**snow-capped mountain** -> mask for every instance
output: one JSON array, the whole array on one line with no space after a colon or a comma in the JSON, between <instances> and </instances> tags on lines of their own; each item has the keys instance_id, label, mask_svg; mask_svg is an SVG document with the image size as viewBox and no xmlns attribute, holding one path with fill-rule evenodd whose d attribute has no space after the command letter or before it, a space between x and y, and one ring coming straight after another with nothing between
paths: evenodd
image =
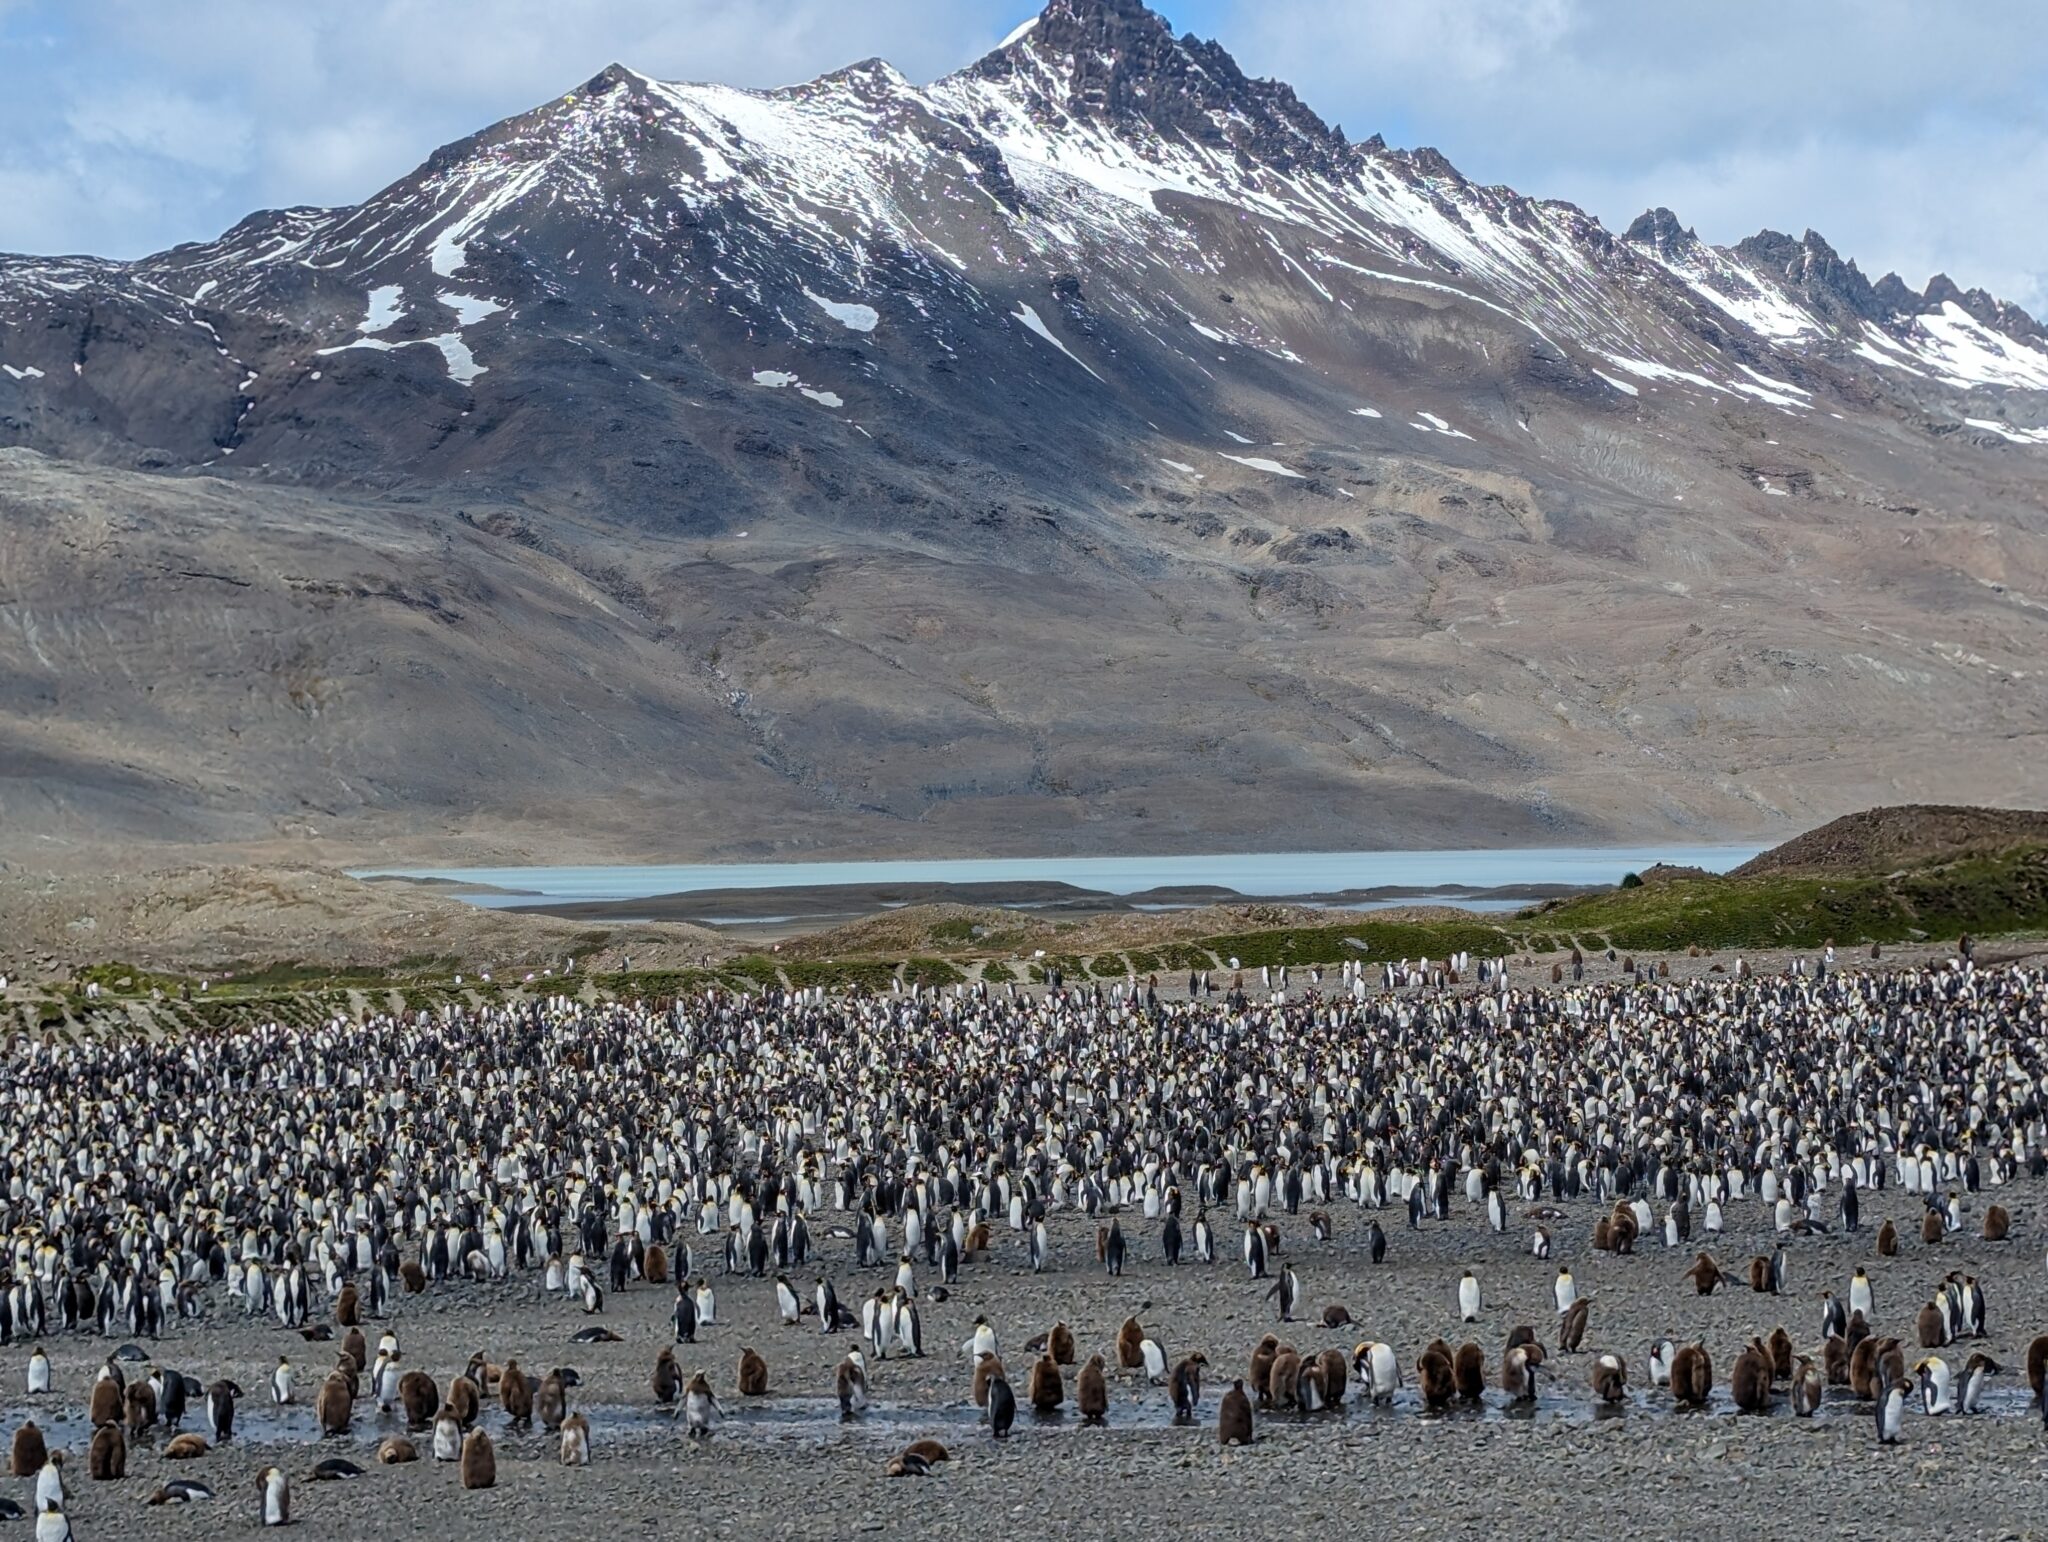
<instances>
[{"instance_id":1,"label":"snow-capped mountain","mask_svg":"<svg viewBox=\"0 0 2048 1542\"><path fill-rule=\"evenodd\" d=\"M2048 595L2040 513L2048 481L2048 333L2023 311L1939 276L1918 293L1891 274L1873 283L1813 232L1711 247L1660 208L1616 235L1574 206L1471 182L1435 152L1347 141L1281 83L1248 79L1218 45L1180 36L1135 0L1054 0L987 58L922 88L876 59L776 92L662 82L620 67L450 147L358 207L261 212L215 240L135 261L0 258L0 441L65 461L221 482L246 505L274 488L506 530L586 576L691 659L689 684L797 810L931 822L964 803L1001 822L1060 798L1143 801L1147 785L1180 785L1178 724L1156 716L1197 668L1239 675L1252 728L1197 736L1295 788L1289 809L1474 785L1504 832L1773 823L1835 796L1795 724L1750 765L1699 765L1705 700L1762 734L1785 681L1761 691L1745 672L1771 650L1856 674L1901 715L1938 696L1925 755L1974 722L2030 732L2036 709L1976 702L2030 672L2039 604L2002 599L1969 637L1932 635L1960 613L1923 572L1909 601L1861 545L1926 548L1933 526L1970 519L1999 536L1954 564L1956 581ZM1684 682L1714 645L1680 644L1651 709L1593 678L1570 635L1576 600L1544 622L1561 635L1470 650L1442 604L1456 590L1494 625L1525 596L1582 581L1728 608L1735 562L1788 594L1820 581L1850 588L1751 629L1819 628L1830 641L1723 638L1748 664ZM1074 619L1008 611L1048 577L1092 595L1134 585L1159 603L1149 619L1082 606L1083 624L1136 633L1097 649L1130 713L1077 711L1100 662L1001 702L993 685ZM901 622L907 589L982 626L973 667L911 626L899 652L850 635ZM849 587L832 618L741 592L796 563ZM1143 746L1122 773L1076 777L1048 767L1099 730ZM1226 799L1175 794L1193 812L1166 842L1204 841ZM1960 696L1917 682L1928 657L1981 676ZM945 774L885 763L910 744L946 745ZM1182 583L1199 595L1204 662L1169 596ZM1814 709L1845 727L1871 704L1860 685ZM1898 752L1874 755L1870 786L1913 782ZM1390 826L1444 834L1418 801ZM713 568L747 578L709 597L697 585ZM1622 790L1575 784L1604 759ZM1537 701L1503 704L1501 667Z\"/></svg>"}]
</instances>

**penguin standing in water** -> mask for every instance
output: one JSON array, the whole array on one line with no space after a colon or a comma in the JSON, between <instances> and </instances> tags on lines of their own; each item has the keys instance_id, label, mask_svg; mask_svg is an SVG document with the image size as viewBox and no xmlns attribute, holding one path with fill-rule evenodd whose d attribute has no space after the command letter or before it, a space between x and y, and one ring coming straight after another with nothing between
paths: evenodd
<instances>
[{"instance_id":1,"label":"penguin standing in water","mask_svg":"<svg viewBox=\"0 0 2048 1542\"><path fill-rule=\"evenodd\" d=\"M1174 1409L1174 1422L1181 1424L1192 1423L1197 1414L1200 1401L1200 1371L1208 1363L1204 1354L1198 1351L1184 1358L1175 1368L1171 1376L1170 1387Z\"/></svg>"},{"instance_id":2,"label":"penguin standing in water","mask_svg":"<svg viewBox=\"0 0 2048 1542\"><path fill-rule=\"evenodd\" d=\"M1078 1376L1076 1396L1077 1406L1086 1424L1101 1425L1105 1423L1108 1409L1108 1396L1104 1357L1096 1353L1081 1369Z\"/></svg>"},{"instance_id":3,"label":"penguin standing in water","mask_svg":"<svg viewBox=\"0 0 2048 1542\"><path fill-rule=\"evenodd\" d=\"M1226 1448L1233 1446L1249 1446L1253 1441L1253 1420L1251 1404L1241 1380L1234 1380L1229 1391L1225 1393L1220 1403L1217 1426L1219 1443Z\"/></svg>"},{"instance_id":4,"label":"penguin standing in water","mask_svg":"<svg viewBox=\"0 0 2048 1542\"><path fill-rule=\"evenodd\" d=\"M1467 1269L1463 1274L1458 1286L1458 1301L1461 1321L1468 1323L1478 1321L1481 1311L1481 1292L1479 1283L1471 1270Z\"/></svg>"},{"instance_id":5,"label":"penguin standing in water","mask_svg":"<svg viewBox=\"0 0 2048 1542\"><path fill-rule=\"evenodd\" d=\"M1269 1299L1277 1297L1279 1318L1283 1323L1292 1321L1294 1310L1300 1295L1298 1280L1291 1266L1283 1265L1274 1285L1267 1294Z\"/></svg>"},{"instance_id":6,"label":"penguin standing in water","mask_svg":"<svg viewBox=\"0 0 2048 1542\"><path fill-rule=\"evenodd\" d=\"M1014 1422L1016 1413L1016 1400L1007 1378L999 1373L990 1377L987 1387L988 1419L993 1438L1000 1440L1006 1438Z\"/></svg>"},{"instance_id":7,"label":"penguin standing in water","mask_svg":"<svg viewBox=\"0 0 2048 1542\"><path fill-rule=\"evenodd\" d=\"M261 1497L260 1522L263 1527L283 1526L290 1522L290 1500L288 1479L280 1468L272 1466L265 1469L258 1480Z\"/></svg>"},{"instance_id":8,"label":"penguin standing in water","mask_svg":"<svg viewBox=\"0 0 2048 1542\"><path fill-rule=\"evenodd\" d=\"M865 1360L858 1348L849 1351L835 1372L835 1388L838 1398L842 1423L850 1421L866 1409L868 1402Z\"/></svg>"},{"instance_id":9,"label":"penguin standing in water","mask_svg":"<svg viewBox=\"0 0 2048 1542\"><path fill-rule=\"evenodd\" d=\"M722 1417L708 1378L700 1370L691 1379L684 1394L683 1411L687 1433L691 1438L707 1439Z\"/></svg>"},{"instance_id":10,"label":"penguin standing in water","mask_svg":"<svg viewBox=\"0 0 2048 1542\"><path fill-rule=\"evenodd\" d=\"M237 1401L241 1391L234 1382L222 1379L211 1384L207 1391L207 1415L209 1431L214 1445L224 1444L232 1438Z\"/></svg>"},{"instance_id":11,"label":"penguin standing in water","mask_svg":"<svg viewBox=\"0 0 2048 1542\"><path fill-rule=\"evenodd\" d=\"M2002 1368L1981 1351L1972 1354L1964 1370L1958 1403L1962 1414L1971 1415L1979 1412L1980 1402L1988 1377L2001 1374Z\"/></svg>"}]
</instances>

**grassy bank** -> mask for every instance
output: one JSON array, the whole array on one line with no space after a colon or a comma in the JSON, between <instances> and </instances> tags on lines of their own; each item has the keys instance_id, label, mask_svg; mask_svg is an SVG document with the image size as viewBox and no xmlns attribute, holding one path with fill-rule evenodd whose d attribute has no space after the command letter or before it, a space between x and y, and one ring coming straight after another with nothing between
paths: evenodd
<instances>
[{"instance_id":1,"label":"grassy bank","mask_svg":"<svg viewBox=\"0 0 2048 1542\"><path fill-rule=\"evenodd\" d=\"M330 970L289 963L225 971L205 979L149 972L116 962L97 965L11 1009L14 1026L31 1031L138 1023L157 1031L215 1029L268 1020L306 1025L361 1012L482 1005L515 994L577 993L595 999L668 999L715 987L752 991L786 987L885 992L907 984L940 987L971 981L1041 983L1055 967L1068 983L1231 970L1444 956L1464 950L1482 956L1544 957L1578 948L1648 955L1898 944L1951 942L1964 932L1984 938L2048 935L2048 848L2028 848L1878 873L1767 873L1738 877L1681 874L1536 906L1507 918L1448 911L1344 916L1315 925L1260 925L1266 916L1247 910L1243 928L1144 946L1090 948L1079 926L1057 951L1010 952L1007 939L947 920L936 921L897 955L822 959L755 952L692 969L490 980L459 974L450 959L422 956L388 969Z\"/></svg>"}]
</instances>

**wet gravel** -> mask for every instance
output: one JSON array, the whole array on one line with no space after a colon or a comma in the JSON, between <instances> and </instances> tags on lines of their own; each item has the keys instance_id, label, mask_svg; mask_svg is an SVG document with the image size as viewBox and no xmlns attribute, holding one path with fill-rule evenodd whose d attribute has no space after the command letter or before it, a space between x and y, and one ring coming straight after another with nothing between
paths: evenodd
<instances>
[{"instance_id":1,"label":"wet gravel","mask_svg":"<svg viewBox=\"0 0 2048 1542\"><path fill-rule=\"evenodd\" d=\"M1787 1295L1754 1295L1742 1284L1701 1299L1681 1277L1691 1254L1651 1244L1629 1258L1591 1252L1592 1201L1565 1204L1550 1263L1529 1255L1534 1223L1518 1217L1499 1235L1462 1198L1452 1218L1411 1233L1400 1210L1381 1212L1389 1256L1375 1267L1362 1249L1366 1214L1344 1200L1328 1206L1337 1235L1317 1243L1304 1215L1278 1218L1309 1318L1280 1329L1272 1303L1236 1259L1234 1222L1219 1225L1229 1258L1170 1269L1158 1261L1154 1226L1126 1214L1134 1261L1120 1280L1093 1265L1093 1223L1059 1216L1051 1273L1029 1274L1020 1235L999 1234L990 1259L967 1267L947 1300L921 1302L928 1357L871 1366L872 1409L843 1426L832 1398L832 1369L855 1339L777 1323L770 1282L713 1276L721 1321L676 1355L716 1384L728 1418L711 1440L692 1443L653 1402L648 1373L669 1336L669 1286L638 1285L612 1297L601 1320L524 1282L447 1286L399 1302L390 1320L408 1361L445 1385L477 1349L528 1369L574 1366L593 1433L593 1466L561 1468L553 1436L509 1430L493 1398L483 1419L498 1445L498 1486L465 1493L451 1464L373 1465L376 1440L401 1428L363 1396L350 1437L319 1441L309 1402L339 1344L309 1344L267 1319L250 1321L213 1291L205 1322L175 1326L154 1349L160 1362L204 1381L230 1375L247 1390L235 1442L196 1461L165 1462L157 1439L132 1446L126 1480L94 1484L84 1476L85 1393L109 1342L87 1334L47 1340L58 1392L31 1405L23 1393L27 1345L0 1350L0 1430L33 1416L71 1457L69 1510L78 1537L201 1537L256 1527L256 1474L274 1461L294 1476L294 1524L315 1537L559 1535L1157 1535L1163 1531L1297 1538L1316 1532L1439 1537L1568 1536L2048 1536L2048 1438L2024 1388L2025 1346L2048 1326L2048 1182L2022 1181L1995 1194L2015 1214L2013 1241L1977 1241L1974 1219L1994 1195L1970 1196L1973 1224L1935 1248L1918 1242L1919 1201L1895 1189L1864 1195L1862 1233L1793 1239ZM1742 1343L1783 1323L1803 1350L1819 1345L1819 1290L1843 1292L1858 1262L1873 1278L1877 1328L1912 1342L1914 1313L1947 1270L1977 1274L1989 1298L1989 1337L1942 1351L1956 1368L1979 1346L2007 1367L1983 1416L1909 1416L1898 1447L1878 1447L1869 1407L1837 1391L1817 1418L1734 1416L1724 1398L1729 1367ZM1351 1404L1340 1414L1260 1417L1253 1448L1222 1452L1213 1435L1217 1399L1267 1330L1308 1351L1377 1337L1396 1346L1406 1378L1430 1338L1477 1339L1494 1364L1509 1328L1525 1322L1554 1343L1553 1276L1563 1260L1593 1301L1585 1354L1553 1355L1539 1404L1424 1415L1412 1388L1382 1408ZM1021 1403L1028 1338L1064 1318L1087 1354L1113 1355L1117 1326L1135 1313L1174 1358L1200 1348L1212 1362L1197 1427L1173 1428L1167 1392L1114 1373L1108 1429L1021 1414L1011 1439L997 1444L977 1423L962 1347L979 1312L996 1325ZM1647 1385L1646 1345L1659 1335L1705 1340L1722 1390L1708 1412L1683 1414ZM1773 1245L1765 1206L1732 1205L1726 1236L1703 1240L1732 1275ZM887 1457L923 1434L944 1440L956 1459L926 1479L886 1479ZM1587 1384L1594 1352L1624 1354L1635 1391L1617 1410L1596 1409ZM887 1280L852 1269L850 1240L824 1238L822 1266L850 1302ZM212 1504L144 1508L164 1477L202 1478L218 1491ZM770 1396L742 1400L732 1384L741 1346L758 1348L770 1365ZM300 1406L272 1410L267 1379L280 1353L299 1369ZM1476 1326L1457 1323L1456 1280L1467 1266L1481 1278L1486 1304ZM370 1469L360 1480L314 1484L305 1475L325 1455L347 1455ZM1875 1227L1888 1214L1901 1224L1901 1256L1875 1257ZM572 1344L594 1320L622 1334L619 1344ZM1356 1326L1325 1330L1321 1310L1344 1302ZM3 1478L0 1492L29 1505L32 1480ZM806 1295L817 1267L795 1272Z\"/></svg>"}]
</instances>

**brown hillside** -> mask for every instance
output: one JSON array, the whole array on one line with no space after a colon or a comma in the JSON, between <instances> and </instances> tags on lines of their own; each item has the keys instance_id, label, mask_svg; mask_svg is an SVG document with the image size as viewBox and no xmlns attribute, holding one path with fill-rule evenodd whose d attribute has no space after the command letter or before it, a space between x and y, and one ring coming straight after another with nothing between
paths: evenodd
<instances>
[{"instance_id":1,"label":"brown hillside","mask_svg":"<svg viewBox=\"0 0 2048 1542\"><path fill-rule=\"evenodd\" d=\"M2048 845L2048 812L1944 805L1906 805L1871 809L1843 817L1771 849L1734 870L1734 877L1791 872L1847 872L1882 871L1934 861L1997 853L2028 845Z\"/></svg>"}]
</instances>

